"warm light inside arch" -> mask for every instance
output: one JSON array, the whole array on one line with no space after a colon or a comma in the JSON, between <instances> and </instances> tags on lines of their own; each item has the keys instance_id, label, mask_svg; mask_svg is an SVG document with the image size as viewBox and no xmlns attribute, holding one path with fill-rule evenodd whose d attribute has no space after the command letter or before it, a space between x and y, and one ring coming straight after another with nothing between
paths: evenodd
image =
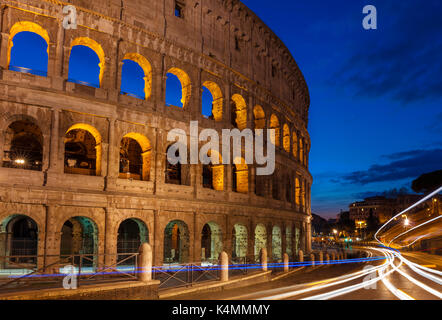
<instances>
[{"instance_id":1,"label":"warm light inside arch","mask_svg":"<svg viewBox=\"0 0 442 320\"><path fill-rule=\"evenodd\" d=\"M271 142L276 146L280 146L280 126L278 117L274 114L272 114L270 120L270 129L274 129L275 131L275 135L274 139L271 139Z\"/></svg>"},{"instance_id":2,"label":"warm light inside arch","mask_svg":"<svg viewBox=\"0 0 442 320\"><path fill-rule=\"evenodd\" d=\"M255 129L264 129L266 124L265 114L262 107L260 105L256 105L253 110L254 114Z\"/></svg>"},{"instance_id":3,"label":"warm light inside arch","mask_svg":"<svg viewBox=\"0 0 442 320\"><path fill-rule=\"evenodd\" d=\"M286 152L290 152L290 130L288 125L286 124L284 124L283 129L283 147Z\"/></svg>"},{"instance_id":4,"label":"warm light inside arch","mask_svg":"<svg viewBox=\"0 0 442 320\"><path fill-rule=\"evenodd\" d=\"M139 133L136 133L132 132L127 134L122 138L130 138L136 141L140 145L142 152L141 156L142 158L142 181L146 181L150 180L151 159L152 149L151 144L148 138L143 135Z\"/></svg>"},{"instance_id":5,"label":"warm light inside arch","mask_svg":"<svg viewBox=\"0 0 442 320\"><path fill-rule=\"evenodd\" d=\"M243 97L239 94L235 94L232 96L232 100L235 104L236 122L239 130L244 130L247 126L247 106L245 101Z\"/></svg>"},{"instance_id":6,"label":"warm light inside arch","mask_svg":"<svg viewBox=\"0 0 442 320\"><path fill-rule=\"evenodd\" d=\"M248 193L248 166L245 161L244 158L235 158L234 163L236 170L236 191L239 193Z\"/></svg>"},{"instance_id":7,"label":"warm light inside arch","mask_svg":"<svg viewBox=\"0 0 442 320\"><path fill-rule=\"evenodd\" d=\"M84 130L88 132L94 137L96 144L95 148L96 150L96 175L99 176L101 175L101 169L102 147L102 139L100 134L96 128L90 125L82 123L78 124L75 124L68 129L65 134L66 136L70 131L77 130Z\"/></svg>"}]
</instances>

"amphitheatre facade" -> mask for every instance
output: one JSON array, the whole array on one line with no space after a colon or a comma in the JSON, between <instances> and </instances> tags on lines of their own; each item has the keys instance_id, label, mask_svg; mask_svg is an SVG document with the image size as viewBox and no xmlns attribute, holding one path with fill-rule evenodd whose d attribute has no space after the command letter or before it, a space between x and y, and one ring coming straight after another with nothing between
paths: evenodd
<instances>
[{"instance_id":1,"label":"amphitheatre facade","mask_svg":"<svg viewBox=\"0 0 442 320\"><path fill-rule=\"evenodd\" d=\"M152 244L155 265L216 260L222 250L233 260L244 258L255 262L261 248L266 247L270 261L281 261L283 254L288 252L292 262L299 250L311 251L310 220L310 190L312 178L308 170L310 139L307 130L309 102L308 89L302 74L288 49L256 15L239 1L233 0L123 0L72 1L44 0L2 0L0 10L1 45L0 60L0 256L35 256L22 261L42 267L55 261L59 255L89 254L105 264L116 262L118 253L137 252L142 241ZM168 148L167 133L176 127L189 133L189 121L198 121L200 129L276 129L276 170L272 176L256 176L256 166L242 163L210 165L170 165L166 158ZM90 49L99 62L96 86L71 77L70 67L74 57L74 49L79 46ZM13 65L20 48L19 39L23 33L32 34L46 44L44 50L29 48L28 57L40 55L47 63L47 69L38 71L23 65ZM137 95L122 91L123 68L128 60L136 63L142 71L143 92ZM167 81L174 76L181 85L179 105L166 105ZM63 7L70 4L76 7L77 29L68 29L63 26ZM202 114L202 89L209 91L212 97L211 116ZM0 266L8 263L4 258Z\"/></svg>"}]
</instances>

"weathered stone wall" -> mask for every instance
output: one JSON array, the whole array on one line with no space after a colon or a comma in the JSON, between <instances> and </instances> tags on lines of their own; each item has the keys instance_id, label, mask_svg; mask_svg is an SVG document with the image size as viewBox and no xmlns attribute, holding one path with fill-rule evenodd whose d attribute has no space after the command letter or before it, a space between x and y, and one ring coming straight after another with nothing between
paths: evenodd
<instances>
[{"instance_id":1,"label":"weathered stone wall","mask_svg":"<svg viewBox=\"0 0 442 320\"><path fill-rule=\"evenodd\" d=\"M77 6L79 29L66 31L62 26L62 3L56 0L4 0L0 8L1 45L0 53L0 152L2 156L6 129L14 120L27 119L38 125L43 135L43 168L41 172L0 167L0 221L12 214L27 215L37 222L39 233L38 255L59 255L62 224L71 217L82 216L90 218L98 227L99 253L115 254L118 225L127 218L136 218L144 222L149 230L149 242L153 244L155 264L162 264L164 229L170 221L181 220L189 227L189 261L199 261L201 256L201 231L205 223L215 221L221 228L224 250L230 254L233 226L239 222L248 228L248 255L253 255L255 227L259 224L266 225L268 256L272 256L272 228L277 224L282 232L282 251L286 246L286 227L297 228L301 230L301 249L310 251L310 189L312 178L307 168L310 139L307 130L309 99L307 86L293 58L282 42L248 9L238 1L185 1L184 19L174 17L174 1L109 0L93 1L67 1ZM255 191L255 167L248 167L248 193L232 192L232 164L224 167L224 189L218 191L202 188L202 166L190 165L189 186L165 184L167 134L171 129L180 128L189 133L189 120L198 120L200 128L231 128L231 96L239 93L246 101L247 127L254 128L253 109L258 104L264 109L266 126L270 128L270 115L275 114L279 119L281 134L276 159L278 170L292 180L291 201L286 201L286 181L281 179L279 200L272 199L272 182L262 184L264 190ZM50 39L49 45L48 76L44 77L8 70L8 54L10 47L10 29L19 21L35 22L46 30ZM64 174L64 138L68 129L77 124L88 125L100 135L100 170L97 176ZM79 37L89 37L103 47L105 67L99 89L68 82L70 45ZM119 151L122 138L132 131L147 138L151 146L150 181L119 179ZM122 60L128 52L135 52L145 57L151 65L152 91L148 99L142 100L120 94ZM190 100L184 108L165 107L166 74L171 67L187 72L191 85ZM201 114L201 84L207 81L216 82L224 96L221 121L204 119ZM282 129L285 123L296 138L287 151L282 148ZM295 192L295 177L301 180L302 192ZM304 200L295 199L296 194Z\"/></svg>"}]
</instances>

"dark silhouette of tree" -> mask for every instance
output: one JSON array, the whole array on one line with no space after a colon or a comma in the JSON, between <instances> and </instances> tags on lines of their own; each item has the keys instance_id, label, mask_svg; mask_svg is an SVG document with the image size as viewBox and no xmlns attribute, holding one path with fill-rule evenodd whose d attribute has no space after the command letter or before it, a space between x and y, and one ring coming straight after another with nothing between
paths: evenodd
<instances>
[{"instance_id":1,"label":"dark silhouette of tree","mask_svg":"<svg viewBox=\"0 0 442 320\"><path fill-rule=\"evenodd\" d=\"M412 189L417 193L429 193L435 190L439 187L442 186L442 170L438 170L433 172L424 174L419 177L412 182Z\"/></svg>"},{"instance_id":2,"label":"dark silhouette of tree","mask_svg":"<svg viewBox=\"0 0 442 320\"><path fill-rule=\"evenodd\" d=\"M369 214L369 216L367 220L367 230L369 233L374 232L379 229L379 221L378 217L373 214L373 209L370 209Z\"/></svg>"}]
</instances>

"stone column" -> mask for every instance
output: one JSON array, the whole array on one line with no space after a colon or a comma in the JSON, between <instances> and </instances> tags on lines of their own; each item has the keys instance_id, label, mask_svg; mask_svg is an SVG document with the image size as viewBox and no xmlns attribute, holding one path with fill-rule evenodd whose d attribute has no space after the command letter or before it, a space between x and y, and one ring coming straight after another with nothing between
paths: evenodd
<instances>
[{"instance_id":1,"label":"stone column","mask_svg":"<svg viewBox=\"0 0 442 320\"><path fill-rule=\"evenodd\" d=\"M325 255L326 263L326 264L330 264L330 257L328 253Z\"/></svg>"},{"instance_id":2,"label":"stone column","mask_svg":"<svg viewBox=\"0 0 442 320\"><path fill-rule=\"evenodd\" d=\"M310 259L312 263L312 264L310 265L315 266L315 256L312 252L310 255Z\"/></svg>"},{"instance_id":3,"label":"stone column","mask_svg":"<svg viewBox=\"0 0 442 320\"><path fill-rule=\"evenodd\" d=\"M64 171L64 150L60 148L65 147L61 138L60 140L60 111L53 108L52 112L51 135L50 141L49 160L49 167L48 171L52 173L62 174Z\"/></svg>"},{"instance_id":4,"label":"stone column","mask_svg":"<svg viewBox=\"0 0 442 320\"><path fill-rule=\"evenodd\" d=\"M60 251L61 229L57 231L57 206L53 205L48 205L46 208L46 221L47 225L46 229L45 248L45 273L58 273L58 264L56 263L60 258Z\"/></svg>"},{"instance_id":5,"label":"stone column","mask_svg":"<svg viewBox=\"0 0 442 320\"><path fill-rule=\"evenodd\" d=\"M299 250L298 254L299 258L298 257L299 262L304 262L304 254L302 250Z\"/></svg>"},{"instance_id":6,"label":"stone column","mask_svg":"<svg viewBox=\"0 0 442 320\"><path fill-rule=\"evenodd\" d=\"M148 282L152 280L152 247L147 243L143 243L140 248L138 266L138 280L142 282Z\"/></svg>"},{"instance_id":7,"label":"stone column","mask_svg":"<svg viewBox=\"0 0 442 320\"><path fill-rule=\"evenodd\" d=\"M260 259L261 267L263 271L267 271L268 270L267 263L267 252L266 248L262 248L260 254Z\"/></svg>"},{"instance_id":8,"label":"stone column","mask_svg":"<svg viewBox=\"0 0 442 320\"><path fill-rule=\"evenodd\" d=\"M0 68L7 70L9 66L8 65L8 51L9 37L9 33L2 32L1 35L0 61Z\"/></svg>"},{"instance_id":9,"label":"stone column","mask_svg":"<svg viewBox=\"0 0 442 320\"><path fill-rule=\"evenodd\" d=\"M322 264L323 262L323 253L321 250L319 253L319 263Z\"/></svg>"},{"instance_id":10,"label":"stone column","mask_svg":"<svg viewBox=\"0 0 442 320\"><path fill-rule=\"evenodd\" d=\"M224 250L220 255L221 277L220 275L220 279L223 282L225 282L229 280L229 260L228 255Z\"/></svg>"},{"instance_id":11,"label":"stone column","mask_svg":"<svg viewBox=\"0 0 442 320\"><path fill-rule=\"evenodd\" d=\"M284 260L283 258L284 264L284 271L286 274L289 270L289 257L287 253L284 253Z\"/></svg>"}]
</instances>

